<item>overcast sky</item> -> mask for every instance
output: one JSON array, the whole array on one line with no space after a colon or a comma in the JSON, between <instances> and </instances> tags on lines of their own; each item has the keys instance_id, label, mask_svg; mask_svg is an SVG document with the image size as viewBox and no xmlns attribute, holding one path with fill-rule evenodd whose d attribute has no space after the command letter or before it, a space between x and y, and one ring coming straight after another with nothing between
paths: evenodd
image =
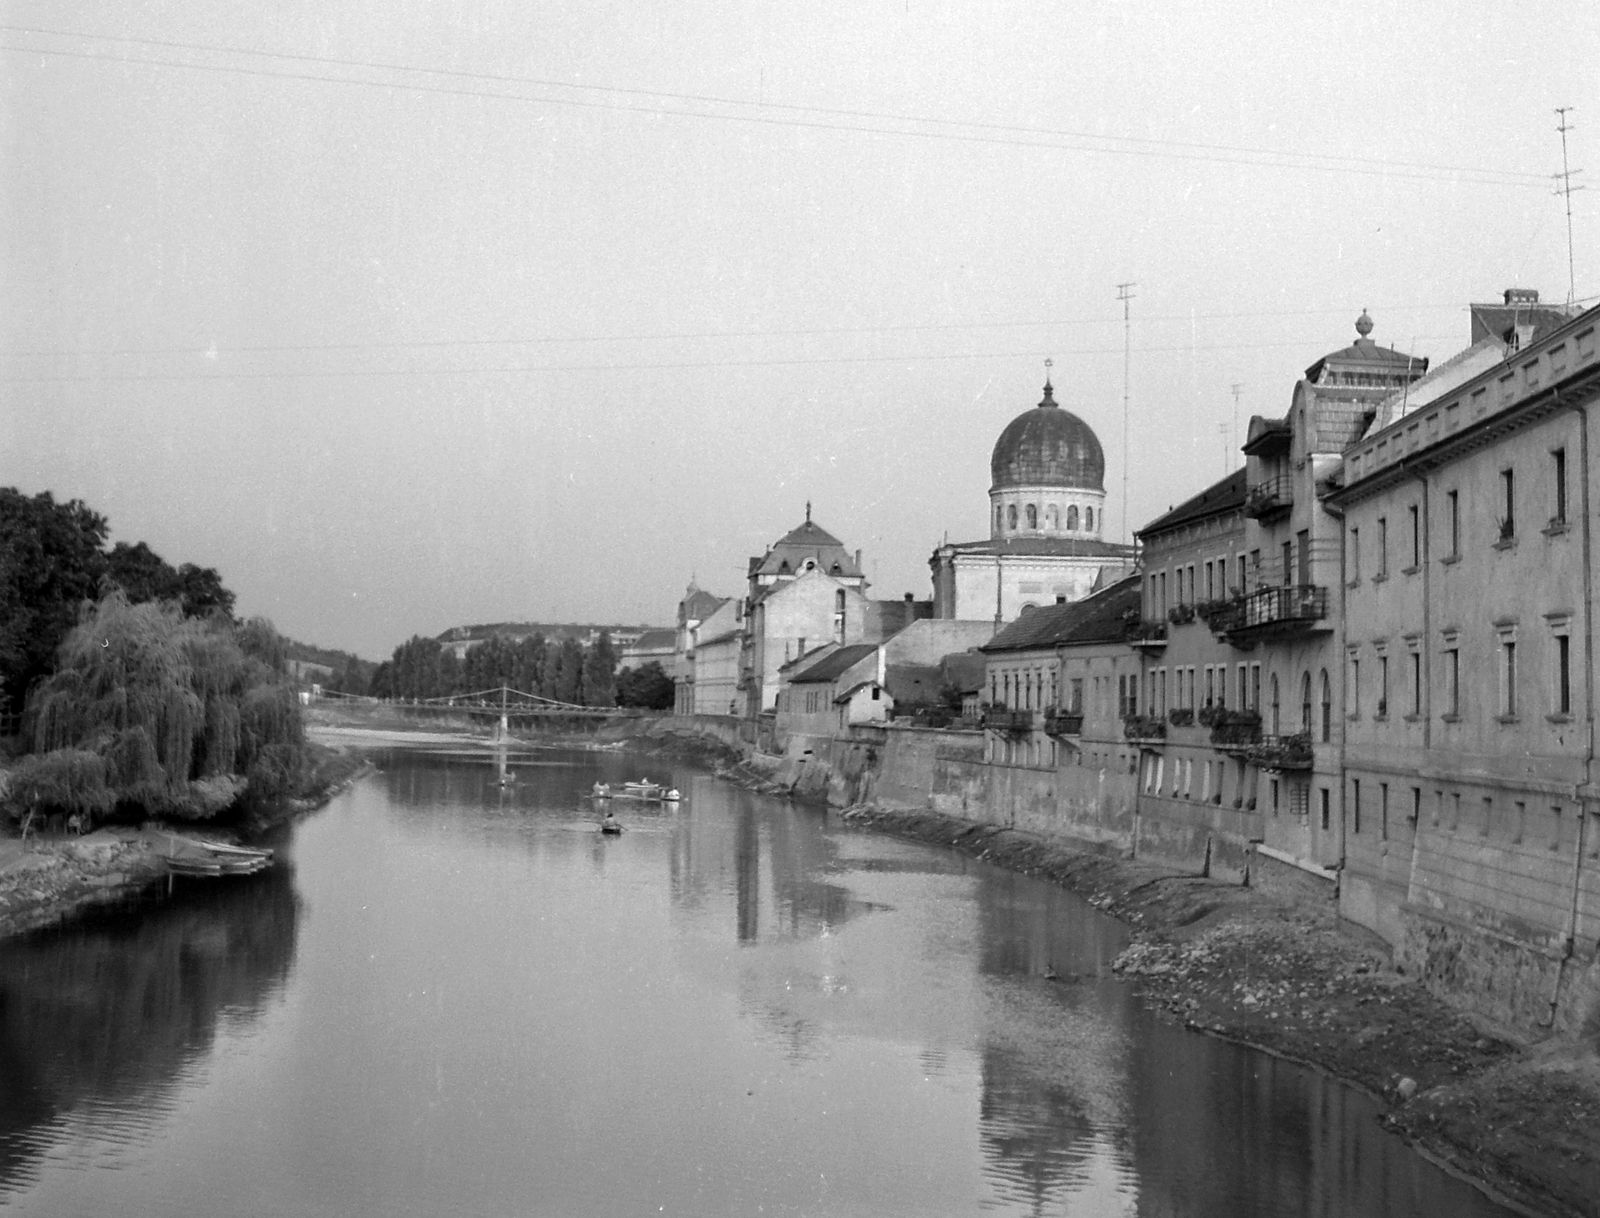
<instances>
[{"instance_id":1,"label":"overcast sky","mask_svg":"<svg viewBox=\"0 0 1600 1218\"><path fill-rule=\"evenodd\" d=\"M689 576L724 596L740 590L746 560L803 518L805 510L863 556L878 595L929 594L928 555L939 541L985 537L989 451L1005 423L1037 402L1048 356L1060 402L1093 425L1107 450L1110 537L1123 533L1123 331L1117 284L1134 287L1129 512L1135 526L1225 473L1234 414L1283 414L1300 370L1348 341L1365 306L1381 343L1442 359L1467 343L1467 306L1517 284L1565 300L1568 265L1555 106L1572 105L1571 165L1600 171L1600 4L942 3L914 0L539 3L535 0L10 3L0 13L0 484L83 499L110 517L115 535L221 571L244 613L264 613L295 638L383 658L403 638L466 622L543 619L669 623ZM1600 293L1595 189L1574 195L1577 297Z\"/></svg>"}]
</instances>

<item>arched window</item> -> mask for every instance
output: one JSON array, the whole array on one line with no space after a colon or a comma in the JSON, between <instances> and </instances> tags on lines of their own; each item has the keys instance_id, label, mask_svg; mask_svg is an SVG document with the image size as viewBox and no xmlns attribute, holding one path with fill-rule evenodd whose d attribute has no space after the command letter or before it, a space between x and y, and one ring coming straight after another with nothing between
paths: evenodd
<instances>
[{"instance_id":1,"label":"arched window","mask_svg":"<svg viewBox=\"0 0 1600 1218\"><path fill-rule=\"evenodd\" d=\"M1303 674L1301 696L1301 731L1309 737L1313 729L1312 714L1312 694L1311 677L1308 671Z\"/></svg>"},{"instance_id":2,"label":"arched window","mask_svg":"<svg viewBox=\"0 0 1600 1218\"><path fill-rule=\"evenodd\" d=\"M1332 713L1331 686L1328 671L1324 668L1321 672L1321 742L1331 742L1331 727Z\"/></svg>"},{"instance_id":3,"label":"arched window","mask_svg":"<svg viewBox=\"0 0 1600 1218\"><path fill-rule=\"evenodd\" d=\"M1027 528L1031 530L1037 529L1038 525L1038 513L1037 506L1031 503L1026 506L1026 516Z\"/></svg>"},{"instance_id":4,"label":"arched window","mask_svg":"<svg viewBox=\"0 0 1600 1218\"><path fill-rule=\"evenodd\" d=\"M1079 513L1076 505L1070 505L1067 510L1066 521L1066 529L1070 531L1074 531L1078 529Z\"/></svg>"},{"instance_id":5,"label":"arched window","mask_svg":"<svg viewBox=\"0 0 1600 1218\"><path fill-rule=\"evenodd\" d=\"M997 532L1003 528L1003 507L996 503L995 510L995 518L994 525Z\"/></svg>"},{"instance_id":6,"label":"arched window","mask_svg":"<svg viewBox=\"0 0 1600 1218\"><path fill-rule=\"evenodd\" d=\"M779 574L787 574L791 572L791 568L787 559L780 561Z\"/></svg>"},{"instance_id":7,"label":"arched window","mask_svg":"<svg viewBox=\"0 0 1600 1218\"><path fill-rule=\"evenodd\" d=\"M1059 517L1059 510L1057 505L1051 504L1046 507L1045 514L1045 522L1047 530L1055 531L1058 527Z\"/></svg>"},{"instance_id":8,"label":"arched window","mask_svg":"<svg viewBox=\"0 0 1600 1218\"><path fill-rule=\"evenodd\" d=\"M1276 736L1281 735L1280 702L1280 689L1278 676L1274 674L1271 678L1270 687L1270 717L1271 735Z\"/></svg>"},{"instance_id":9,"label":"arched window","mask_svg":"<svg viewBox=\"0 0 1600 1218\"><path fill-rule=\"evenodd\" d=\"M1022 604L1020 612L1021 614L1025 614L1037 608L1037 606L1033 601Z\"/></svg>"},{"instance_id":10,"label":"arched window","mask_svg":"<svg viewBox=\"0 0 1600 1218\"><path fill-rule=\"evenodd\" d=\"M1094 509L1091 507L1086 507L1084 511L1084 529L1087 531L1092 531L1094 527Z\"/></svg>"},{"instance_id":11,"label":"arched window","mask_svg":"<svg viewBox=\"0 0 1600 1218\"><path fill-rule=\"evenodd\" d=\"M1015 530L1017 526L1017 509L1015 503L1007 506L1006 510L1007 520L1007 527L1012 530Z\"/></svg>"},{"instance_id":12,"label":"arched window","mask_svg":"<svg viewBox=\"0 0 1600 1218\"><path fill-rule=\"evenodd\" d=\"M846 595L844 589L836 590L833 632L835 641L843 643L845 639L846 619Z\"/></svg>"}]
</instances>

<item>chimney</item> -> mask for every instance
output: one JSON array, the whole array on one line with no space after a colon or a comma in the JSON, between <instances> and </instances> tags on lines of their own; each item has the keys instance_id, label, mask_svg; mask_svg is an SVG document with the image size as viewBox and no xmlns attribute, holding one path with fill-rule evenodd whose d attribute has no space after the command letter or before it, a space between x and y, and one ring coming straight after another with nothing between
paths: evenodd
<instances>
[{"instance_id":1,"label":"chimney","mask_svg":"<svg viewBox=\"0 0 1600 1218\"><path fill-rule=\"evenodd\" d=\"M1509 306L1526 306L1537 305L1539 301L1539 293L1537 289L1515 288L1507 288L1504 292L1504 305Z\"/></svg>"},{"instance_id":2,"label":"chimney","mask_svg":"<svg viewBox=\"0 0 1600 1218\"><path fill-rule=\"evenodd\" d=\"M862 551L858 548L855 552L855 563L858 573L861 571L861 559Z\"/></svg>"},{"instance_id":3,"label":"chimney","mask_svg":"<svg viewBox=\"0 0 1600 1218\"><path fill-rule=\"evenodd\" d=\"M907 605L913 604L914 600L914 594L908 591L904 595L904 600Z\"/></svg>"}]
</instances>

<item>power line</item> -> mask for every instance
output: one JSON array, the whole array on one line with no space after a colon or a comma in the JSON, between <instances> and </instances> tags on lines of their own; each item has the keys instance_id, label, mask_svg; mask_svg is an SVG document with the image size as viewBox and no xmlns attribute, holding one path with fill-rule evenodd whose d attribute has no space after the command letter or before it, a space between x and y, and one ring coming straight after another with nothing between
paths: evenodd
<instances>
[{"instance_id":1,"label":"power line","mask_svg":"<svg viewBox=\"0 0 1600 1218\"><path fill-rule=\"evenodd\" d=\"M209 344L166 347L44 350L0 352L0 358L50 358L283 353L313 351L365 351L539 345L584 344L776 337L796 337L888 333L933 332L990 329L1054 328L1061 326L1114 324L1114 317L1086 316L1048 320L1021 320L988 322L910 323L838 327L818 327L620 334L458 339L404 340L352 343L254 344L220 347ZM1344 306L1291 310L1284 309L1148 315L1147 322L1237 319L1263 317L1336 316L1349 312ZM1380 312L1391 313L1456 310L1460 305L1383 305Z\"/></svg>"},{"instance_id":2,"label":"power line","mask_svg":"<svg viewBox=\"0 0 1600 1218\"><path fill-rule=\"evenodd\" d=\"M579 84L541 79L185 43L4 25L0 29L27 35L81 38L217 54L229 54L371 71L406 72L455 79L550 89L585 90L706 105L776 110L833 117L1046 136L1031 140L965 133L955 130L925 131L746 114L716 113L563 97L527 96L473 89L449 88L402 81L374 81L329 74L286 72L232 65L0 44L0 51L352 86L765 125L1008 146L1039 148L1432 181L1451 181L1494 186L1530 186L1544 183L1543 175L1484 168L1263 149L1088 133L1017 125L896 115L882 112L733 100L702 95ZM1210 154L1223 151L1237 153L1229 157ZM1139 144L1145 147L1117 147L1112 144Z\"/></svg>"},{"instance_id":3,"label":"power line","mask_svg":"<svg viewBox=\"0 0 1600 1218\"><path fill-rule=\"evenodd\" d=\"M526 365L454 368L346 369L195 373L94 374L0 377L0 384L96 383L107 382L187 382L300 379L352 379L417 376L422 377L567 372L659 371L858 364L943 362L980 359L1010 360L1043 358L1051 353L1044 351L955 353L705 361ZM1140 348L1140 354L1306 347L1303 340L1266 343L1228 343L1198 347L1187 345ZM1114 355L1124 348L1088 348L1057 353L1080 356ZM1418 341L1449 341L1451 335L1422 335Z\"/></svg>"},{"instance_id":4,"label":"power line","mask_svg":"<svg viewBox=\"0 0 1600 1218\"><path fill-rule=\"evenodd\" d=\"M1129 446L1130 410L1130 361L1131 339L1130 302L1133 297L1131 289L1137 285L1132 281L1117 284L1117 298L1123 303L1124 321L1124 337L1123 352L1124 358L1123 417L1122 490L1122 523L1127 542L1132 542L1131 523L1128 513L1128 497L1130 450Z\"/></svg>"}]
</instances>

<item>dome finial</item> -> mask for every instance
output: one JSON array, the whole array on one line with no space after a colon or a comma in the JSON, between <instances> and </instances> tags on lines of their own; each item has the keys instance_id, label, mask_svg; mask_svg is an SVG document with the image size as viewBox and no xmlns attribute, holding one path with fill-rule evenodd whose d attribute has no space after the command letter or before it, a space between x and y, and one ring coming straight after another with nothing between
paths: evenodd
<instances>
[{"instance_id":1,"label":"dome finial","mask_svg":"<svg viewBox=\"0 0 1600 1218\"><path fill-rule=\"evenodd\" d=\"M808 499L806 503L806 523L810 524L812 515L812 505L810 500Z\"/></svg>"},{"instance_id":2,"label":"dome finial","mask_svg":"<svg viewBox=\"0 0 1600 1218\"><path fill-rule=\"evenodd\" d=\"M1047 357L1045 361L1046 373L1046 379L1043 391L1043 398L1039 404L1040 408L1057 406L1053 398L1053 389L1050 378L1050 370L1053 366L1053 360Z\"/></svg>"},{"instance_id":3,"label":"dome finial","mask_svg":"<svg viewBox=\"0 0 1600 1218\"><path fill-rule=\"evenodd\" d=\"M1361 339L1366 339L1374 327L1374 323L1364 306L1361 316L1356 321L1355 326Z\"/></svg>"}]
</instances>

